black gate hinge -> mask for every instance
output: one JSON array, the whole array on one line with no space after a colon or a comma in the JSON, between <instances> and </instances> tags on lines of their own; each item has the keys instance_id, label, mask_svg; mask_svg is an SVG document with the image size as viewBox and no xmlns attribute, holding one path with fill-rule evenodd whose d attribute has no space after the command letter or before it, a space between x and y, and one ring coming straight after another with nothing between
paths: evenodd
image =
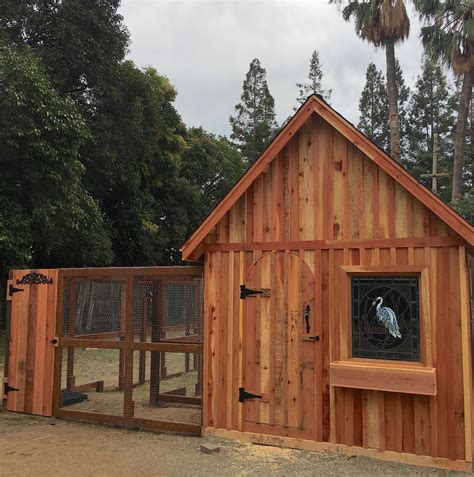
<instances>
[{"instance_id":1,"label":"black gate hinge","mask_svg":"<svg viewBox=\"0 0 474 477\"><path fill-rule=\"evenodd\" d=\"M250 296L260 295L264 297L269 297L270 295L270 291L269 289L265 289L257 290L246 288L244 284L243 284L241 285L240 286L240 299L245 299Z\"/></svg>"},{"instance_id":2,"label":"black gate hinge","mask_svg":"<svg viewBox=\"0 0 474 477\"><path fill-rule=\"evenodd\" d=\"M5 381L3 388L3 394L6 395L10 392L14 391L18 391L20 390L11 386L6 382Z\"/></svg>"},{"instance_id":3,"label":"black gate hinge","mask_svg":"<svg viewBox=\"0 0 474 477\"><path fill-rule=\"evenodd\" d=\"M8 289L8 293L10 297L11 296L15 293L24 291L24 289L14 287L12 284L10 284Z\"/></svg>"},{"instance_id":4,"label":"black gate hinge","mask_svg":"<svg viewBox=\"0 0 474 477\"><path fill-rule=\"evenodd\" d=\"M263 396L254 394L246 391L245 390L243 387L239 387L239 402L243 402L247 399L262 399Z\"/></svg>"}]
</instances>

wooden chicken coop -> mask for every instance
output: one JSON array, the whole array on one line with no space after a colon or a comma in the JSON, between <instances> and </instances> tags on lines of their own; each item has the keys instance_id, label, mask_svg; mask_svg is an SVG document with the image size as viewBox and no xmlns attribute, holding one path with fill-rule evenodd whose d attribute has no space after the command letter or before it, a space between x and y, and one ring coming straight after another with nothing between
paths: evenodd
<instances>
[{"instance_id":1,"label":"wooden chicken coop","mask_svg":"<svg viewBox=\"0 0 474 477\"><path fill-rule=\"evenodd\" d=\"M473 227L415 179L319 97L311 96L253 165L181 248L183 260L204 260L204 333L203 434L248 440L252 442L367 456L388 460L460 470L472 469L472 365L469 255L474 244Z\"/></svg>"}]
</instances>

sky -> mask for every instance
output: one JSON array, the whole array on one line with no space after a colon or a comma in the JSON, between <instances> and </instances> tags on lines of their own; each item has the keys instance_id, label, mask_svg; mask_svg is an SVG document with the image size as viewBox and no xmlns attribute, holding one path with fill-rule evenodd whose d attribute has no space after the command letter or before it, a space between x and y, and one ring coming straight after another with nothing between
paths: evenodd
<instances>
[{"instance_id":1,"label":"sky","mask_svg":"<svg viewBox=\"0 0 474 477\"><path fill-rule=\"evenodd\" d=\"M230 135L229 118L242 93L242 84L252 59L258 58L266 70L269 89L275 100L277 120L281 124L293 111L298 93L296 85L307 78L310 58L313 51L318 49L323 69L323 88L332 90L331 105L355 125L358 121L358 103L364 85L367 66L372 61L385 72L385 52L357 38L353 23L346 23L341 16L341 5L329 4L327 0L289 1L267 0L263 1L243 0L176 0L172 1L150 0L122 0L120 12L132 37L128 57L140 67L151 65L168 78L178 91L175 106L187 126L201 126L209 132L220 135ZM419 37L420 26L415 13L410 10L411 30L409 39L396 46L396 54L400 62L408 86L413 85L420 70L420 62L423 50Z\"/></svg>"}]
</instances>

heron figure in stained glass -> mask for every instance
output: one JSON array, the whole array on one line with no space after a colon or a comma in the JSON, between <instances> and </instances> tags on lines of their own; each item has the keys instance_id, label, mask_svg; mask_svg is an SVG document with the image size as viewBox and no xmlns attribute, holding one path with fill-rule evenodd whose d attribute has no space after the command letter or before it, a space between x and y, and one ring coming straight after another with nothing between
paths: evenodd
<instances>
[{"instance_id":1,"label":"heron figure in stained glass","mask_svg":"<svg viewBox=\"0 0 474 477\"><path fill-rule=\"evenodd\" d=\"M396 338L402 338L399 328L396 315L394 311L390 308L381 306L383 302L383 298L379 296L373 301L372 305L376 305L376 315L379 320L388 330L391 335Z\"/></svg>"}]
</instances>

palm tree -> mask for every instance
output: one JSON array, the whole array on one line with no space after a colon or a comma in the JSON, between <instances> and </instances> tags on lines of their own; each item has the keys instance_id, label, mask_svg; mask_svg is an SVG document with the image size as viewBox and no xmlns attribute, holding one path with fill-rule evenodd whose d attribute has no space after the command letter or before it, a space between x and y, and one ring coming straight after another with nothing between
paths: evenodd
<instances>
[{"instance_id":1,"label":"palm tree","mask_svg":"<svg viewBox=\"0 0 474 477\"><path fill-rule=\"evenodd\" d=\"M462 85L459 100L458 111L455 134L455 145L453 169L452 204L458 205L462 196L464 149L467 123L472 95L474 64L472 54L474 47L474 37L472 13L474 6L473 0L414 0L421 19L432 24L422 27L421 34L422 42L429 53L436 59L441 58L451 67L455 75L462 77Z\"/></svg>"},{"instance_id":2,"label":"palm tree","mask_svg":"<svg viewBox=\"0 0 474 477\"><path fill-rule=\"evenodd\" d=\"M403 0L351 0L342 12L343 18L347 21L354 17L357 35L378 47L383 46L386 52L387 82L389 113L390 141L390 149L391 155L397 162L401 162L400 137L398 110L398 96L396 84L396 76L395 43L405 40L409 36L410 23L405 5Z\"/></svg>"}]
</instances>

